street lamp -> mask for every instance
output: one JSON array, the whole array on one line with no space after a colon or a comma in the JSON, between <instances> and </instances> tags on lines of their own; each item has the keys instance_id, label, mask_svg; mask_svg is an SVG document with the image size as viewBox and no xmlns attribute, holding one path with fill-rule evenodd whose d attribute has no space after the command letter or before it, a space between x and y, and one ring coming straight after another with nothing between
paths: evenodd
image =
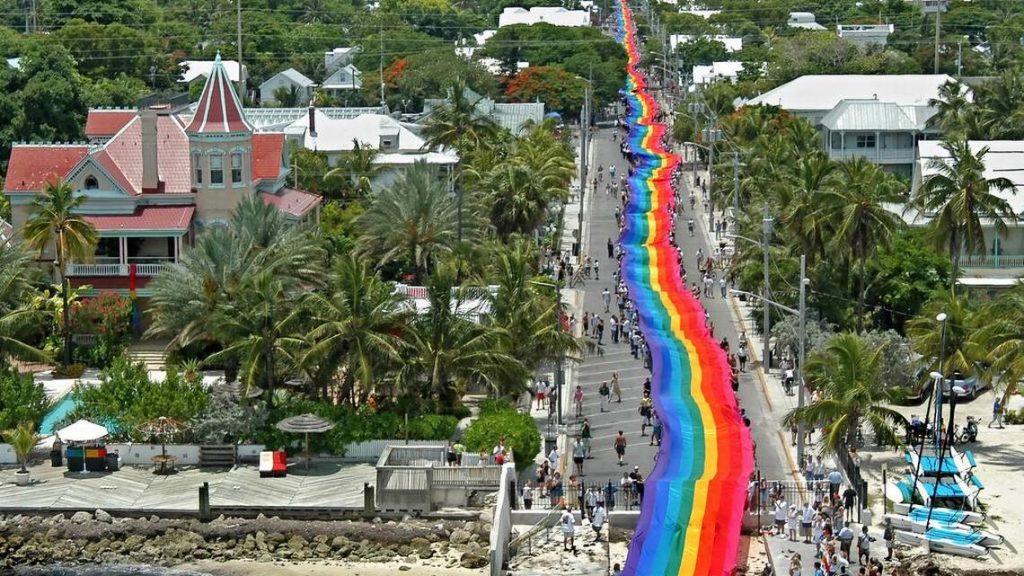
<instances>
[{"instance_id":1,"label":"street lamp","mask_svg":"<svg viewBox=\"0 0 1024 576\"><path fill-rule=\"evenodd\" d=\"M806 352L806 288L809 284L809 280L806 276L806 255L800 256L799 308L795 309L761 296L766 310L771 305L798 317L798 337L799 341L796 377L798 388L798 408L802 409L806 402L803 372ZM798 424L797 460L802 466L805 448L805 438L803 424ZM733 289L729 292L736 294L741 294L754 298L760 297L752 293L740 290ZM764 337L766 357L762 365L767 366L768 333Z\"/></svg>"},{"instance_id":2,"label":"street lamp","mask_svg":"<svg viewBox=\"0 0 1024 576\"><path fill-rule=\"evenodd\" d=\"M939 448L941 436L942 418L942 404L944 380L944 362L947 314L941 311L936 317L936 321L940 323L940 350L936 384L936 412L934 436L933 440L936 450ZM935 377L936 372L930 374Z\"/></svg>"}]
</instances>

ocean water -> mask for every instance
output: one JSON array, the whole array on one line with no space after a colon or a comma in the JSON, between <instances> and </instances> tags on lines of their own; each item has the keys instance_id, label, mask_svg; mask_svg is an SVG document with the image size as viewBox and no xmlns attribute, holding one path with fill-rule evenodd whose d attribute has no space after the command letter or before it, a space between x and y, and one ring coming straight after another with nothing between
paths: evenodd
<instances>
[{"instance_id":1,"label":"ocean water","mask_svg":"<svg viewBox=\"0 0 1024 576\"><path fill-rule=\"evenodd\" d=\"M47 566L36 566L16 568L8 572L0 570L0 574L11 574L15 576L211 576L207 573L150 566L146 565L92 565L78 566L51 565Z\"/></svg>"}]
</instances>

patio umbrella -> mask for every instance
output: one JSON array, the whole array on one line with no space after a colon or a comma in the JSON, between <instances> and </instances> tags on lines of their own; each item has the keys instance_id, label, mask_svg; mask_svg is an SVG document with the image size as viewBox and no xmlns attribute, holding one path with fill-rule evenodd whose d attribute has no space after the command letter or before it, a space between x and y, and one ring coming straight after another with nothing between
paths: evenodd
<instances>
[{"instance_id":1,"label":"patio umbrella","mask_svg":"<svg viewBox=\"0 0 1024 576\"><path fill-rule=\"evenodd\" d=\"M103 426L96 424L84 419L81 419L70 425L57 431L57 435L65 441L80 442L86 442L98 440L108 435L108 430Z\"/></svg>"},{"instance_id":2,"label":"patio umbrella","mask_svg":"<svg viewBox=\"0 0 1024 576\"><path fill-rule=\"evenodd\" d=\"M182 431L186 427L183 423L177 420L164 416L162 416L143 424L138 428L142 433L148 436L155 436L160 438L162 443L162 450L161 455L166 457L166 438Z\"/></svg>"},{"instance_id":3,"label":"patio umbrella","mask_svg":"<svg viewBox=\"0 0 1024 576\"><path fill-rule=\"evenodd\" d=\"M305 449L306 469L308 472L310 459L309 434L314 433L323 433L329 431L334 428L335 424L321 417L309 413L287 418L277 423L276 428L284 432L301 433L305 435Z\"/></svg>"}]
</instances>

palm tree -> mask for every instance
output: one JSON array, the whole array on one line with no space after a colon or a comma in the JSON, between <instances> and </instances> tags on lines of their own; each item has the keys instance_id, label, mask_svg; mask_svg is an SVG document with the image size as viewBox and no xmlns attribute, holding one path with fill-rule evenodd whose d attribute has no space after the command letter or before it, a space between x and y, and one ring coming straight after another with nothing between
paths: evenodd
<instances>
[{"instance_id":1,"label":"palm tree","mask_svg":"<svg viewBox=\"0 0 1024 576\"><path fill-rule=\"evenodd\" d=\"M49 360L49 356L44 352L24 342L21 336L38 325L43 313L36 307L32 306L30 296L32 289L27 274L30 269L31 259L20 244L8 243L0 244L0 364L6 364L10 357L26 360L45 362Z\"/></svg>"},{"instance_id":2,"label":"palm tree","mask_svg":"<svg viewBox=\"0 0 1024 576\"><path fill-rule=\"evenodd\" d=\"M1008 201L997 193L1014 191L1013 184L1005 177L985 178L985 157L990 149L986 146L973 153L967 141L960 140L943 143L943 147L949 154L949 160L934 159L928 165L934 172L925 178L912 205L925 215L934 215L928 225L928 234L936 248L947 250L953 269L951 282L954 287L959 274L958 259L962 252L973 253L986 247L982 219L1002 238L1008 231L1007 222L1017 222L1017 217Z\"/></svg>"},{"instance_id":3,"label":"palm tree","mask_svg":"<svg viewBox=\"0 0 1024 576\"><path fill-rule=\"evenodd\" d=\"M280 86L273 90L273 97L277 106L284 107L293 107L297 105L299 100L299 91L298 86L292 84L288 86Z\"/></svg>"},{"instance_id":4,"label":"palm tree","mask_svg":"<svg viewBox=\"0 0 1024 576\"><path fill-rule=\"evenodd\" d=\"M454 271L442 268L432 274L428 288L430 304L429 310L412 321L404 335L406 341L411 350L399 374L400 381L408 385L419 380L426 386L423 392L437 398L443 406L454 406L460 388L472 384L482 384L500 394L505 393L504 384L510 382L526 382L531 373L521 362L504 351L501 344L509 337L503 329L475 321L479 310L466 310L469 305L464 299L461 291L454 290Z\"/></svg>"},{"instance_id":5,"label":"palm tree","mask_svg":"<svg viewBox=\"0 0 1024 576\"><path fill-rule=\"evenodd\" d=\"M1024 376L1024 287L1019 284L1011 290L1002 294L984 307L979 313L978 327L970 338L974 350L986 351L985 360L989 365L988 372L992 375L999 375L999 379L989 378L993 382L997 381L1002 395L1002 403L1004 407L1010 396L1016 392L1019 382Z\"/></svg>"},{"instance_id":6,"label":"palm tree","mask_svg":"<svg viewBox=\"0 0 1024 576\"><path fill-rule=\"evenodd\" d=\"M96 230L85 218L75 213L87 199L84 195L76 195L68 182L49 182L41 193L33 200L31 213L22 230L28 245L42 254L52 244L55 248L55 262L60 278L63 306L63 364L71 364L70 310L68 304L68 293L67 266L70 259L87 260L94 256L98 238Z\"/></svg>"},{"instance_id":7,"label":"palm tree","mask_svg":"<svg viewBox=\"0 0 1024 576\"><path fill-rule=\"evenodd\" d=\"M833 237L834 229L829 227L831 223L820 217L823 191L830 189L836 184L837 164L820 151L800 156L797 161L794 171L790 176L791 185L777 187L778 190L790 192L788 197L779 199L777 206L781 209L782 219L785 224L784 230L795 238L801 253L807 255L810 262L825 258L827 239Z\"/></svg>"},{"instance_id":8,"label":"palm tree","mask_svg":"<svg viewBox=\"0 0 1024 576\"><path fill-rule=\"evenodd\" d=\"M976 119L980 116L977 106L969 100L970 90L963 84L954 80L946 81L939 89L938 98L929 99L928 105L936 109L936 114L929 119L927 123L928 127L937 129L950 139L965 139L982 136L971 132L976 125Z\"/></svg>"},{"instance_id":9,"label":"palm tree","mask_svg":"<svg viewBox=\"0 0 1024 576\"><path fill-rule=\"evenodd\" d=\"M834 224L835 234L832 239L832 248L840 252L851 251L853 257L860 264L857 285L858 298L856 311L858 332L863 329L864 304L866 296L866 280L865 265L872 248L888 245L893 235L903 224L903 220L886 206L901 202L898 182L885 173L876 165L862 156L841 164L841 181L823 196L825 218Z\"/></svg>"},{"instance_id":10,"label":"palm tree","mask_svg":"<svg viewBox=\"0 0 1024 576\"><path fill-rule=\"evenodd\" d=\"M228 227L216 226L202 232L194 246L183 253L179 262L168 265L149 285L152 291L152 323L148 333L172 338L171 346L183 346L200 340L217 341L216 315L235 298L243 286L250 285L252 276L264 272L272 274L291 291L301 286L314 288L322 283L323 252L307 227L289 224L275 207L265 205L257 196L239 204Z\"/></svg>"},{"instance_id":11,"label":"palm tree","mask_svg":"<svg viewBox=\"0 0 1024 576\"><path fill-rule=\"evenodd\" d=\"M339 368L344 367L345 380L343 389L353 402L356 381L364 394L379 386L382 374L389 368L399 366L406 348L401 336L410 318L411 311L405 304L405 298L395 292L393 285L385 282L365 264L349 255L337 259L329 293L313 292L307 296L307 308L311 313L314 327L310 334L312 343L303 355L302 364L315 364L335 374Z\"/></svg>"},{"instance_id":12,"label":"palm tree","mask_svg":"<svg viewBox=\"0 0 1024 576\"><path fill-rule=\"evenodd\" d=\"M479 112L476 101L471 101L466 92L467 87L464 82L455 82L448 90L448 101L432 111L423 130L426 141L426 147L431 150L442 148L461 148L477 149L490 137L499 131L498 126L493 120Z\"/></svg>"},{"instance_id":13,"label":"palm tree","mask_svg":"<svg viewBox=\"0 0 1024 576\"><path fill-rule=\"evenodd\" d=\"M908 335L916 352L922 355L928 363L928 372L939 371L940 361L943 374L948 374L957 371L966 376L978 374L978 363L986 354L985 350L977 345L977 340L972 337L979 320L978 316L968 297L944 290L938 293L925 304L919 316L909 321L906 326ZM946 314L944 343L942 333L942 324L935 319L941 312Z\"/></svg>"},{"instance_id":14,"label":"palm tree","mask_svg":"<svg viewBox=\"0 0 1024 576\"><path fill-rule=\"evenodd\" d=\"M460 224L457 201L450 192L444 180L440 178L437 168L421 161L404 172L397 182L372 196L369 208L355 221L362 231L357 247L358 254L374 258L381 264L404 260L414 271L417 279L422 279L434 263L437 256L453 249L458 237ZM472 234L475 228L472 210L464 206L462 224L464 237ZM469 194L465 189L461 194Z\"/></svg>"},{"instance_id":15,"label":"palm tree","mask_svg":"<svg viewBox=\"0 0 1024 576\"><path fill-rule=\"evenodd\" d=\"M300 335L307 331L303 324L309 313L300 306L298 292L288 289L285 283L268 270L262 270L246 277L244 282L225 304L218 308L212 319L215 337L225 344L224 348L208 357L206 363L211 364L240 360L242 369L242 378L247 391L257 387L265 390L268 408L273 406L275 384L282 375L281 362L293 359L295 350L304 344Z\"/></svg>"},{"instance_id":16,"label":"palm tree","mask_svg":"<svg viewBox=\"0 0 1024 576\"><path fill-rule=\"evenodd\" d=\"M854 333L843 333L833 337L825 348L811 355L806 365L806 375L809 386L820 392L820 398L803 407L789 412L783 421L787 425L802 425L812 427L828 423L819 448L823 455L838 454L853 445L862 422L867 422L880 445L900 446L902 442L899 432L906 419L898 412L888 406L900 398L896 389L879 384L883 350L870 348L864 339Z\"/></svg>"},{"instance_id":17,"label":"palm tree","mask_svg":"<svg viewBox=\"0 0 1024 576\"><path fill-rule=\"evenodd\" d=\"M980 106L980 113L985 125L991 128L991 133L987 134L993 139L1019 139L1023 134L1019 128L1020 124L1019 120L1024 116L1024 70L1019 67L1011 67L1003 72L998 78L979 87L977 95L977 102Z\"/></svg>"},{"instance_id":18,"label":"palm tree","mask_svg":"<svg viewBox=\"0 0 1024 576\"><path fill-rule=\"evenodd\" d=\"M370 194L372 181L382 172L382 166L374 162L378 154L377 149L367 144L361 144L357 139L353 139L353 150L341 156L337 167L324 174L324 181L335 178L341 178L345 182L344 193L348 198L365 198Z\"/></svg>"}]
</instances>

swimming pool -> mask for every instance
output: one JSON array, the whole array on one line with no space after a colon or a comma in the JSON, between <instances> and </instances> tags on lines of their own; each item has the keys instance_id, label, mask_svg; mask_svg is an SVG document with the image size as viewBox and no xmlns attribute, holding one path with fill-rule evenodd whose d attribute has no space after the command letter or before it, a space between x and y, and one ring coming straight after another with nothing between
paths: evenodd
<instances>
[{"instance_id":1,"label":"swimming pool","mask_svg":"<svg viewBox=\"0 0 1024 576\"><path fill-rule=\"evenodd\" d=\"M54 433L54 429L56 425L67 417L79 403L72 394L65 394L56 404L43 418L40 425L39 433L44 436L48 436Z\"/></svg>"}]
</instances>

